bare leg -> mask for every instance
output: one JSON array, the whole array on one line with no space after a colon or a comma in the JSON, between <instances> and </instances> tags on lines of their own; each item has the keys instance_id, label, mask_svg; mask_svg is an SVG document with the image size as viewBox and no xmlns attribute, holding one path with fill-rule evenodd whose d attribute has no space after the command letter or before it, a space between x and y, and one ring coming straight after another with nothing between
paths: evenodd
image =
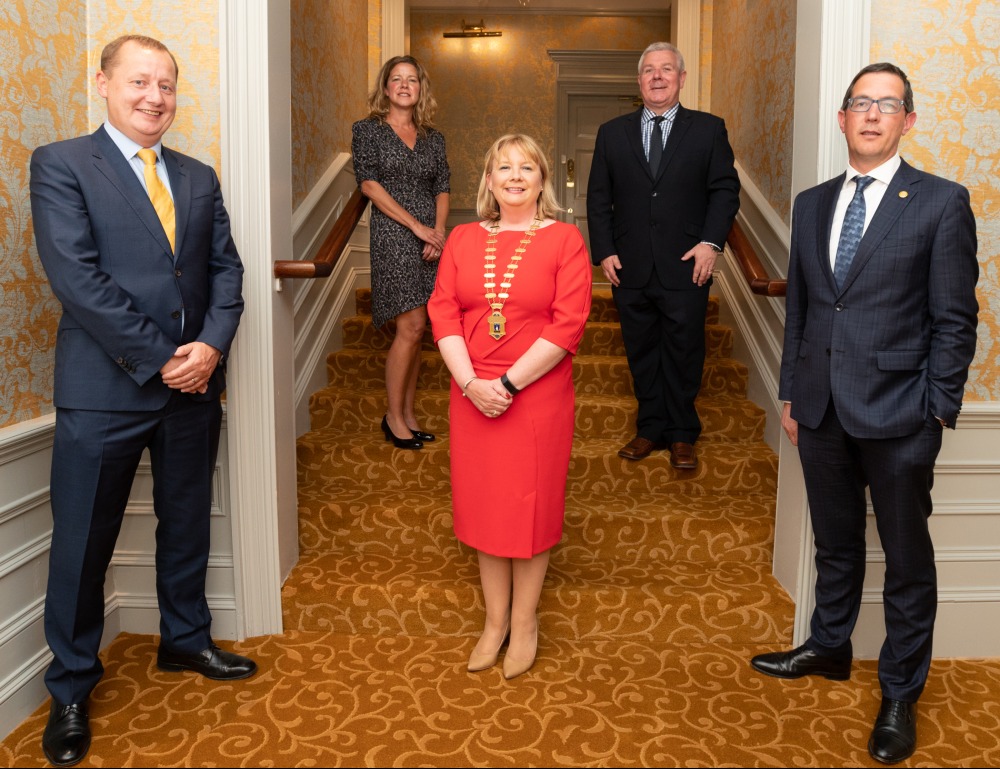
<instances>
[{"instance_id":1,"label":"bare leg","mask_svg":"<svg viewBox=\"0 0 1000 769\"><path fill-rule=\"evenodd\" d=\"M417 342L411 364L404 394L403 409L403 415L407 426L411 430L421 430L415 412L415 400L421 360L423 330L421 331L420 338ZM424 308L426 322L426 310Z\"/></svg>"},{"instance_id":2,"label":"bare leg","mask_svg":"<svg viewBox=\"0 0 1000 769\"><path fill-rule=\"evenodd\" d=\"M409 397L409 409L412 413L420 351L427 318L425 306L421 306L400 314L396 318L396 332L386 360L385 376L388 406L387 419L391 431L397 438L410 440L413 436L406 419L407 395L412 382L413 392Z\"/></svg>"},{"instance_id":3,"label":"bare leg","mask_svg":"<svg viewBox=\"0 0 1000 769\"><path fill-rule=\"evenodd\" d=\"M476 653L489 653L499 647L506 632L510 616L512 581L512 559L494 556L478 551L480 574L486 608L486 618L484 631L476 648Z\"/></svg>"},{"instance_id":4,"label":"bare leg","mask_svg":"<svg viewBox=\"0 0 1000 769\"><path fill-rule=\"evenodd\" d=\"M511 613L511 636L507 655L521 660L534 658L537 644L537 609L548 564L550 551L546 551L528 559L513 559L512 571L513 583L513 601Z\"/></svg>"}]
</instances>

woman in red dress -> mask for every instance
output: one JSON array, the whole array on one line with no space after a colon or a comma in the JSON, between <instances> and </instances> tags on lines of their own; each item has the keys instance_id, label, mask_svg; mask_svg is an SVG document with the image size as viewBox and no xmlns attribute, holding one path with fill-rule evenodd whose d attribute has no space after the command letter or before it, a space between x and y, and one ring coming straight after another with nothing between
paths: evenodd
<instances>
[{"instance_id":1,"label":"woman in red dress","mask_svg":"<svg viewBox=\"0 0 1000 769\"><path fill-rule=\"evenodd\" d=\"M552 219L559 208L553 193L547 160L535 140L523 135L506 135L497 140L487 153L477 201L481 222L457 226L447 240L428 309L435 340L452 376L450 407L450 458L455 532L459 540L477 550L486 611L485 628L469 660L469 671L493 667L509 634L502 674L509 679L527 671L535 661L538 631L537 608L551 548L561 539L565 504L565 490L574 426L573 358L583 334L591 303L591 266L579 229Z\"/></svg>"}]
</instances>

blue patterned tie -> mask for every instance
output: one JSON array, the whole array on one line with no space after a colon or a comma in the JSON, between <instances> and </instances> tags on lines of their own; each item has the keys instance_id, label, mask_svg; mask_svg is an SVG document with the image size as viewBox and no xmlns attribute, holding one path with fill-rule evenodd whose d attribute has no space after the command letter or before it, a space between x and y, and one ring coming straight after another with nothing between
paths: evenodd
<instances>
[{"instance_id":1,"label":"blue patterned tie","mask_svg":"<svg viewBox=\"0 0 1000 769\"><path fill-rule=\"evenodd\" d=\"M838 289L842 286L862 238L866 214L866 208L864 192L868 185L874 181L874 177L860 176L855 178L856 190L854 196L848 206L845 216L839 240L834 270L834 276Z\"/></svg>"}]
</instances>

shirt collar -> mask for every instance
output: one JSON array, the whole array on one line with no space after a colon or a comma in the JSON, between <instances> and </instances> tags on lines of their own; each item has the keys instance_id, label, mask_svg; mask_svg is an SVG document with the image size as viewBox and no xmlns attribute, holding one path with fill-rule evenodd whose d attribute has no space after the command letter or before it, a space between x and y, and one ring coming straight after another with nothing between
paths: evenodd
<instances>
[{"instance_id":1,"label":"shirt collar","mask_svg":"<svg viewBox=\"0 0 1000 769\"><path fill-rule=\"evenodd\" d=\"M109 121L104 121L104 127L109 136L125 157L127 160L131 160L137 153L143 147L128 137L118 129L113 126ZM162 160L162 141L159 141L151 147L156 153L158 160Z\"/></svg>"},{"instance_id":2,"label":"shirt collar","mask_svg":"<svg viewBox=\"0 0 1000 769\"><path fill-rule=\"evenodd\" d=\"M887 185L889 184L901 165L901 157L898 152L894 156L879 166L865 174L862 174L849 165L846 172L845 185L853 180L857 177L862 175L871 177Z\"/></svg>"},{"instance_id":3,"label":"shirt collar","mask_svg":"<svg viewBox=\"0 0 1000 769\"><path fill-rule=\"evenodd\" d=\"M674 120L680 105L679 101L662 115L668 122ZM644 106L642 114L642 120L644 124L651 121L657 116L649 108Z\"/></svg>"}]
</instances>

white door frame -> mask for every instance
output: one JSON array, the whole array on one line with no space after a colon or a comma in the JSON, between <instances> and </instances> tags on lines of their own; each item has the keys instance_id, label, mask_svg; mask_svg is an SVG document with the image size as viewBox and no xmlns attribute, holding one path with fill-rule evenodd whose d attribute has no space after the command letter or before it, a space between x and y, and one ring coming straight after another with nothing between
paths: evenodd
<instances>
[{"instance_id":1,"label":"white door frame","mask_svg":"<svg viewBox=\"0 0 1000 769\"><path fill-rule=\"evenodd\" d=\"M297 555L297 541L288 542L289 518L295 526L296 507L292 344L292 309L287 294L278 294L272 274L274 259L291 259L290 26L289 0L219 0L222 178L234 236L245 266L244 285L245 310L228 364L228 416L237 635L243 637L282 632L281 582Z\"/></svg>"}]
</instances>

